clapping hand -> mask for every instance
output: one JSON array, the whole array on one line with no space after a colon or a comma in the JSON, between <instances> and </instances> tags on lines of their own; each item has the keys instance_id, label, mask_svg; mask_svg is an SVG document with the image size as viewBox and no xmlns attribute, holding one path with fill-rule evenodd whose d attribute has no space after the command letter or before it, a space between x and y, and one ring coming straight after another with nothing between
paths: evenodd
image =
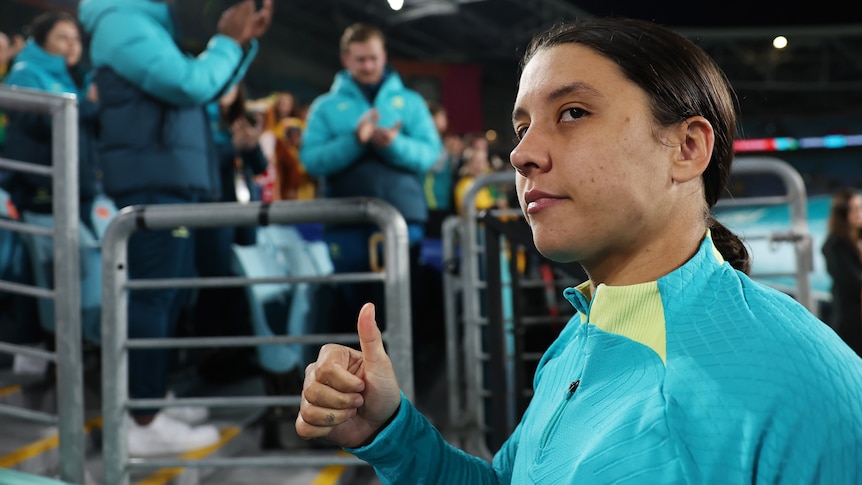
<instances>
[{"instance_id":1,"label":"clapping hand","mask_svg":"<svg viewBox=\"0 0 862 485\"><path fill-rule=\"evenodd\" d=\"M243 1L225 10L222 14L218 24L218 32L232 38L238 43L243 46L247 45L250 40L258 38L266 32L271 22L273 11L273 0L264 0L261 9L256 11L254 0L243 0Z\"/></svg>"},{"instance_id":2,"label":"clapping hand","mask_svg":"<svg viewBox=\"0 0 862 485\"><path fill-rule=\"evenodd\" d=\"M402 123L399 119L391 128L386 128L376 127L371 137L371 143L379 148L385 148L392 144L395 139L400 132Z\"/></svg>"},{"instance_id":3,"label":"clapping hand","mask_svg":"<svg viewBox=\"0 0 862 485\"><path fill-rule=\"evenodd\" d=\"M358 120L355 131L357 139L363 145L369 142L372 138L377 128L377 124L379 120L379 113L376 108L370 108Z\"/></svg>"}]
</instances>

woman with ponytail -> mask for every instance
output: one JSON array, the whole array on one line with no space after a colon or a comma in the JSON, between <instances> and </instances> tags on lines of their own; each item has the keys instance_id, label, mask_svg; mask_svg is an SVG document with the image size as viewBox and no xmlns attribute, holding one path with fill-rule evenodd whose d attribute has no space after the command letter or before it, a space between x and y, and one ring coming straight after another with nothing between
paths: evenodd
<instances>
[{"instance_id":1,"label":"woman with ponytail","mask_svg":"<svg viewBox=\"0 0 862 485\"><path fill-rule=\"evenodd\" d=\"M591 279L564 292L576 313L538 363L531 402L515 429L490 462L451 447L400 391L375 323L373 305L365 305L357 319L361 351L337 345L323 346L317 361L308 367L297 429L301 436L331 440L373 465L382 483L471 484L689 483L862 483L859 452L862 447L862 361L832 330L791 297L748 278L749 258L740 239L710 216L710 210L723 193L730 173L737 122L734 97L727 79L703 50L674 31L646 21L592 18L556 27L536 37L526 51L512 117L517 144L511 154L519 200L539 252L555 261L580 263Z\"/></svg>"},{"instance_id":2,"label":"woman with ponytail","mask_svg":"<svg viewBox=\"0 0 862 485\"><path fill-rule=\"evenodd\" d=\"M827 270L832 280L829 322L845 342L855 350L858 355L862 356L862 194L857 190L849 187L837 189L833 194L828 221L828 235L821 249L826 263Z\"/></svg>"}]
</instances>

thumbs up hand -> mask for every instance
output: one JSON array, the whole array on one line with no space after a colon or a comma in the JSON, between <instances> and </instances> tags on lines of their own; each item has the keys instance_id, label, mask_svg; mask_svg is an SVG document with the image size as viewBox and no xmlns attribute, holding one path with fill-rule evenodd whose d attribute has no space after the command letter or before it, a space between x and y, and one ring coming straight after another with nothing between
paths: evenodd
<instances>
[{"instance_id":1,"label":"thumbs up hand","mask_svg":"<svg viewBox=\"0 0 862 485\"><path fill-rule=\"evenodd\" d=\"M401 400L400 392L391 361L385 351L381 333L375 321L375 309L373 304L367 302L360 311L357 324L361 351L337 344L327 344L321 348L317 361L307 366L299 414L296 421L297 434L305 439L323 438L345 447L359 447L375 435L397 411Z\"/></svg>"}]
</instances>

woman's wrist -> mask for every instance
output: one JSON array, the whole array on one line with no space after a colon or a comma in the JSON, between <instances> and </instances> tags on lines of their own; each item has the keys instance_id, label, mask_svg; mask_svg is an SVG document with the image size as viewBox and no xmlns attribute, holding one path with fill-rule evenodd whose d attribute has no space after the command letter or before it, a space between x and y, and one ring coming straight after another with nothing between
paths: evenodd
<instances>
[{"instance_id":1,"label":"woman's wrist","mask_svg":"<svg viewBox=\"0 0 862 485\"><path fill-rule=\"evenodd\" d=\"M389 426L398 414L400 410L400 402L399 405L390 417L362 443L357 447L360 448L365 447L370 445L383 430Z\"/></svg>"}]
</instances>

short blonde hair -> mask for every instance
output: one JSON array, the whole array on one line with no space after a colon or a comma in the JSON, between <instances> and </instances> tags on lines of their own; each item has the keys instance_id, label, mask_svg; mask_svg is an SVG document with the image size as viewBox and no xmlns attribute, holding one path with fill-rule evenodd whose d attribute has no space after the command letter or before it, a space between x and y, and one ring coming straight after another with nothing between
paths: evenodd
<instances>
[{"instance_id":1,"label":"short blonde hair","mask_svg":"<svg viewBox=\"0 0 862 485\"><path fill-rule=\"evenodd\" d=\"M356 42L364 42L374 37L379 38L385 47L385 38L382 32L378 27L368 24L357 22L347 27L343 33L340 40L340 53L345 54L348 52L350 44Z\"/></svg>"}]
</instances>

